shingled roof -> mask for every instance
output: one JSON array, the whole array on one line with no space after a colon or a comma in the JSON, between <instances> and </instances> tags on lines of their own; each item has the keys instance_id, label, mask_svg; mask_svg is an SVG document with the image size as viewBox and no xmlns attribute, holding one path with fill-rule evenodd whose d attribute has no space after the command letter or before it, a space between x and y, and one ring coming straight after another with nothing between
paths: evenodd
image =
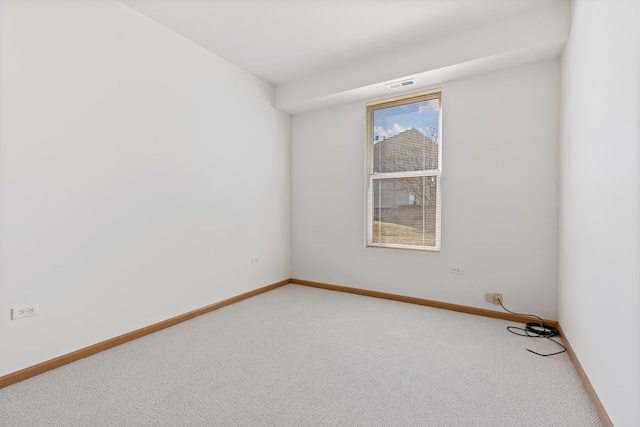
<instances>
[{"instance_id":1,"label":"shingled roof","mask_svg":"<svg viewBox=\"0 0 640 427\"><path fill-rule=\"evenodd\" d=\"M415 128L411 128L407 130L382 141L374 144L374 173L378 173L435 169L438 167L438 145Z\"/></svg>"}]
</instances>

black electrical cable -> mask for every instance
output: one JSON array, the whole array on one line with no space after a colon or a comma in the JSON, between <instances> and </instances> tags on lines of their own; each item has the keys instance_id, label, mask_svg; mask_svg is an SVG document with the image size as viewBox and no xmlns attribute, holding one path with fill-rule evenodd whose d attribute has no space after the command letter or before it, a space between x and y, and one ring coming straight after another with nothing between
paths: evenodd
<instances>
[{"instance_id":1,"label":"black electrical cable","mask_svg":"<svg viewBox=\"0 0 640 427\"><path fill-rule=\"evenodd\" d=\"M545 357L556 355L566 352L566 347L561 343L551 338L560 335L558 329L550 326L545 323L543 319L535 315L516 313L509 310L503 305L501 299L497 299L502 308L509 313L516 315L536 318L541 322L539 323L532 322L526 323L525 328L522 328L514 326L508 326L507 330L515 335L533 338L547 338L563 348L563 350L558 352L547 354L542 354L529 349L525 349L534 354ZM522 331L525 333L518 332L514 332L514 330Z\"/></svg>"}]
</instances>

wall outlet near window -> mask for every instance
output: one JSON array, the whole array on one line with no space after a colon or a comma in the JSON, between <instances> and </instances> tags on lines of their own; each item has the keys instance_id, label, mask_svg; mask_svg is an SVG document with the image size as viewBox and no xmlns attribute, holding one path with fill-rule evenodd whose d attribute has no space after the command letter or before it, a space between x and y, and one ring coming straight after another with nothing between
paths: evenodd
<instances>
[{"instance_id":1,"label":"wall outlet near window","mask_svg":"<svg viewBox=\"0 0 640 427\"><path fill-rule=\"evenodd\" d=\"M499 305L503 300L503 294L501 293L487 293L485 296L487 302L494 303L492 304Z\"/></svg>"},{"instance_id":2,"label":"wall outlet near window","mask_svg":"<svg viewBox=\"0 0 640 427\"><path fill-rule=\"evenodd\" d=\"M39 308L38 304L34 304L36 305L25 306L12 309L12 320L14 320L25 317L33 316L38 314Z\"/></svg>"},{"instance_id":3,"label":"wall outlet near window","mask_svg":"<svg viewBox=\"0 0 640 427\"><path fill-rule=\"evenodd\" d=\"M452 274L458 274L462 275L463 273L463 268L461 267L450 267L450 268L449 272Z\"/></svg>"}]
</instances>

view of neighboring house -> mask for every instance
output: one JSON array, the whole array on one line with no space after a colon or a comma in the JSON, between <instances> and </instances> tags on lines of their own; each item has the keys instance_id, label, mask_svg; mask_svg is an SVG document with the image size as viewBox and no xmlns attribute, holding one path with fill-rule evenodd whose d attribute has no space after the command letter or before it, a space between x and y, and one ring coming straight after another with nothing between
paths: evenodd
<instances>
[{"instance_id":1,"label":"view of neighboring house","mask_svg":"<svg viewBox=\"0 0 640 427\"><path fill-rule=\"evenodd\" d=\"M403 227L402 233L416 234L415 241L419 244L425 244L423 239L428 235L428 244L432 244L435 237L436 199L436 182L434 177L420 176L374 180L373 184L374 188L373 195L374 221L378 222L375 227L381 227L385 224L396 224ZM404 171L413 171L438 169L439 145L415 128L411 128L398 134L378 142L374 144L373 157L374 169L375 173L388 173ZM382 232L377 234L374 229L374 242L385 240Z\"/></svg>"},{"instance_id":2,"label":"view of neighboring house","mask_svg":"<svg viewBox=\"0 0 640 427\"><path fill-rule=\"evenodd\" d=\"M380 173L419 170L429 170L438 168L438 163L439 145L415 128L411 128L398 134L375 143L374 146L374 173Z\"/></svg>"}]
</instances>

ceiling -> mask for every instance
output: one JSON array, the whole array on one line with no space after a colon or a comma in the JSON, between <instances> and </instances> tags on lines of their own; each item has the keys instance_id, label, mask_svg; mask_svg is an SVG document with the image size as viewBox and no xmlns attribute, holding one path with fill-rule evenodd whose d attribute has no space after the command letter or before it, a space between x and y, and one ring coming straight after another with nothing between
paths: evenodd
<instances>
[{"instance_id":1,"label":"ceiling","mask_svg":"<svg viewBox=\"0 0 640 427\"><path fill-rule=\"evenodd\" d=\"M381 82L365 79L361 82L352 81L311 96L298 93L291 97L291 91L306 92L302 85L327 86L323 81L337 75L339 81L361 63L376 67L394 60L391 67L397 75L391 75L391 79L405 77L405 70L412 74L434 70L430 64L419 64L414 54L402 59L398 52L428 52L433 46L477 29L490 33L490 27L534 15L543 15L534 32L541 33L540 40L549 43L544 36L546 21L561 9L568 10L568 0L296 0L119 0L123 3L275 86L291 99L280 106L284 111L297 112L314 107L313 99L326 97ZM481 59L477 54L465 59ZM556 43L554 54L560 54ZM467 40L463 50L469 50ZM452 66L457 64L448 63L439 65ZM564 40L568 34L568 23ZM514 38L510 32L506 37Z\"/></svg>"}]
</instances>

